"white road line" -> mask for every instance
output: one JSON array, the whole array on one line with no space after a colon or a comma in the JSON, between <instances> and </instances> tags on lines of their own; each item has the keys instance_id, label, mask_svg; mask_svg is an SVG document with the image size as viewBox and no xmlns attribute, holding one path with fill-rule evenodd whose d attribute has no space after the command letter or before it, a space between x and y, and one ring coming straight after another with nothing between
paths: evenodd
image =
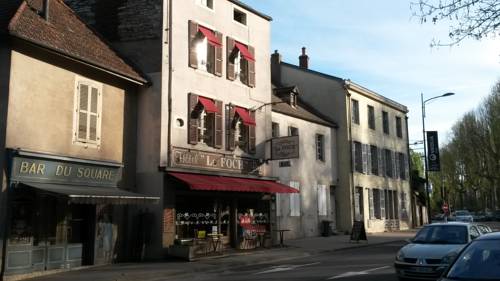
<instances>
[{"instance_id":1,"label":"white road line","mask_svg":"<svg viewBox=\"0 0 500 281\"><path fill-rule=\"evenodd\" d=\"M348 272L338 275L328 278L327 280L337 279L342 278L354 276L363 275L368 275L370 272L387 268L390 268L390 266L382 266L384 267L379 267L356 272Z\"/></svg>"},{"instance_id":2,"label":"white road line","mask_svg":"<svg viewBox=\"0 0 500 281\"><path fill-rule=\"evenodd\" d=\"M254 273L254 275L265 274L293 270L297 268L315 265L322 263L320 262L316 262L314 263L305 264L299 265L285 265L274 267L271 269L265 271Z\"/></svg>"}]
</instances>

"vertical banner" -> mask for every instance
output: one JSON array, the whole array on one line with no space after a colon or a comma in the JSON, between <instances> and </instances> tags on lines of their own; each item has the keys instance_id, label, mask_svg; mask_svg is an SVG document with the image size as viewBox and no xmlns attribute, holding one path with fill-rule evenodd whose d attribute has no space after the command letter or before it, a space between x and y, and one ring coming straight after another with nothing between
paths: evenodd
<instances>
[{"instance_id":1,"label":"vertical banner","mask_svg":"<svg viewBox=\"0 0 500 281\"><path fill-rule=\"evenodd\" d=\"M427 151L428 171L440 171L440 157L439 153L438 132L436 131L428 131L426 132L427 142Z\"/></svg>"}]
</instances>

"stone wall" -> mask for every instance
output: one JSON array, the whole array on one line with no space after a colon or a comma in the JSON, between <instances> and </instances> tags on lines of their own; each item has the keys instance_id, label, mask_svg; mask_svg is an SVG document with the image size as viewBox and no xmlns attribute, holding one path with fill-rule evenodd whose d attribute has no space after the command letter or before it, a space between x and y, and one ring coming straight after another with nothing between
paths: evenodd
<instances>
[{"instance_id":1,"label":"stone wall","mask_svg":"<svg viewBox=\"0 0 500 281\"><path fill-rule=\"evenodd\" d=\"M85 22L93 27L107 39L111 41L131 41L161 38L162 14L162 0L65 0L65 3L73 9Z\"/></svg>"}]
</instances>

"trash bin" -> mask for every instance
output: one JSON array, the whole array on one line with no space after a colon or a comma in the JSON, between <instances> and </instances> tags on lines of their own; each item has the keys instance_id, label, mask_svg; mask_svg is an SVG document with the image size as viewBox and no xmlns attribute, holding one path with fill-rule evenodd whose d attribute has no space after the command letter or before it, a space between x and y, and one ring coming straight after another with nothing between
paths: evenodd
<instances>
[{"instance_id":1,"label":"trash bin","mask_svg":"<svg viewBox=\"0 0 500 281\"><path fill-rule=\"evenodd\" d=\"M332 233L331 229L331 225L332 221L324 220L322 222L322 236L327 237L331 235Z\"/></svg>"}]
</instances>

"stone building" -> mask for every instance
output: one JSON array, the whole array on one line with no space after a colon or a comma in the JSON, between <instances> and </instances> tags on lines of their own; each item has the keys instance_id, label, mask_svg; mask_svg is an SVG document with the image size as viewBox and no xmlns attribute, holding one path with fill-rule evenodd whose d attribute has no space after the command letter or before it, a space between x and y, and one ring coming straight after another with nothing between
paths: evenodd
<instances>
[{"instance_id":1,"label":"stone building","mask_svg":"<svg viewBox=\"0 0 500 281\"><path fill-rule=\"evenodd\" d=\"M334 121L338 126L335 145L338 159L338 181L335 187L337 229L349 232L354 220L364 221L368 232L377 232L396 229L406 229L411 227L410 195L407 117L407 107L370 90L351 81L309 69L309 58L303 47L298 66L282 62L280 54L276 52L271 56L272 82L283 87L295 84L300 90L301 98L326 117Z\"/></svg>"}]
</instances>

